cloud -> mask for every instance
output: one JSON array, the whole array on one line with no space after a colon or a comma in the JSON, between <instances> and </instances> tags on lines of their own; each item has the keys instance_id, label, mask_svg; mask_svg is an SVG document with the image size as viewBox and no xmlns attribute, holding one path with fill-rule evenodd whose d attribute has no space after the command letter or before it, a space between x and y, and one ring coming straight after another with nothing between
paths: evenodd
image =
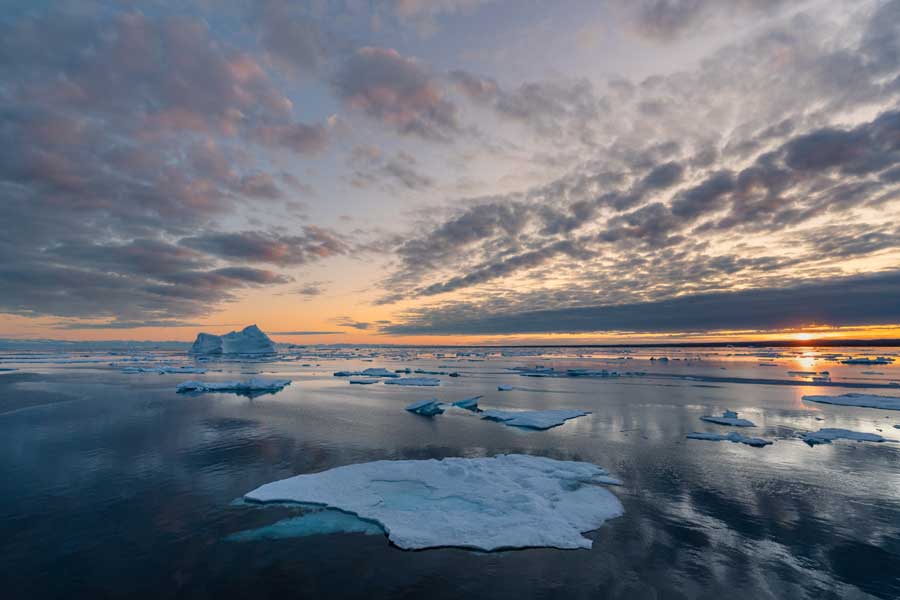
<instances>
[{"instance_id":1,"label":"cloud","mask_svg":"<svg viewBox=\"0 0 900 600\"><path fill-rule=\"evenodd\" d=\"M277 332L270 332L270 335L296 336L319 335L334 335L347 333L342 331L279 331Z\"/></svg>"},{"instance_id":2,"label":"cloud","mask_svg":"<svg viewBox=\"0 0 900 600\"><path fill-rule=\"evenodd\" d=\"M691 295L652 302L545 310L507 314L483 314L483 310L426 309L410 315L407 321L385 326L382 332L397 335L425 335L626 332L700 332L722 330L774 330L808 325L855 326L900 322L900 271L816 280L786 287Z\"/></svg>"},{"instance_id":3,"label":"cloud","mask_svg":"<svg viewBox=\"0 0 900 600\"><path fill-rule=\"evenodd\" d=\"M338 70L332 82L335 92L347 105L392 128L402 134L413 135L432 141L449 142L463 131L458 119L456 106L444 96L438 81L431 76L425 66L417 60L403 56L395 50L375 47L362 47L351 55Z\"/></svg>"},{"instance_id":4,"label":"cloud","mask_svg":"<svg viewBox=\"0 0 900 600\"><path fill-rule=\"evenodd\" d=\"M763 16L777 12L780 8L790 4L785 0L735 0L725 3L721 3L714 0L633 0L628 2L620 2L630 13L636 31L649 38L661 41L672 41L702 26L708 21L717 18L739 16Z\"/></svg>"},{"instance_id":5,"label":"cloud","mask_svg":"<svg viewBox=\"0 0 900 600\"><path fill-rule=\"evenodd\" d=\"M312 281L304 284L296 290L296 293L309 299L321 295L325 293L325 285L329 282L319 281Z\"/></svg>"},{"instance_id":6,"label":"cloud","mask_svg":"<svg viewBox=\"0 0 900 600\"><path fill-rule=\"evenodd\" d=\"M212 232L190 237L182 238L179 243L183 246L226 260L250 262L259 262L280 265L301 265L332 256L347 254L351 249L349 244L331 230L315 226L303 226L301 235L289 235L254 231L232 232Z\"/></svg>"},{"instance_id":7,"label":"cloud","mask_svg":"<svg viewBox=\"0 0 900 600\"><path fill-rule=\"evenodd\" d=\"M362 188L378 186L390 191L398 188L414 191L420 191L428 189L435 185L435 179L421 172L416 158L408 153L400 151L393 156L386 156L377 147L364 145L354 147L351 154L350 164L353 169L351 182L355 187Z\"/></svg>"},{"instance_id":8,"label":"cloud","mask_svg":"<svg viewBox=\"0 0 900 600\"><path fill-rule=\"evenodd\" d=\"M369 322L358 321L350 317L338 317L335 321L339 326L351 328L359 330L367 330L372 328L373 324Z\"/></svg>"}]
</instances>

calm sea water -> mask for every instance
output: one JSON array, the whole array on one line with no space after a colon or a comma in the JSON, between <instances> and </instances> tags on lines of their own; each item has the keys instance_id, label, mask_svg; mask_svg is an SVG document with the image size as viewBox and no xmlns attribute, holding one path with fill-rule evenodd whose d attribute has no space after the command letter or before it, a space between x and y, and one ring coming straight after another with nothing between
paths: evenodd
<instances>
[{"instance_id":1,"label":"calm sea water","mask_svg":"<svg viewBox=\"0 0 900 600\"><path fill-rule=\"evenodd\" d=\"M898 350L830 349L787 351L778 356L755 356L743 349L653 350L674 360L650 362L648 350L579 357L583 350L553 351L546 356L494 356L481 360L365 350L350 359L296 352L291 361L210 363L207 375L125 374L108 363L121 357L90 353L0 355L0 383L0 568L4 598L488 598L900 598L900 444L838 442L809 448L795 434L832 426L900 438L900 412L804 403L803 394L860 391L900 396L900 390L868 390L710 381L709 377L804 380L787 370L830 371L833 381L884 384L900 380L900 365L848 366L821 356L834 353L884 355ZM625 485L613 489L627 512L591 534L592 550L535 549L494 553L447 549L407 552L395 548L381 535L337 533L238 542L227 538L301 513L303 508L243 505L236 501L247 491L272 480L370 460L489 456L500 453L521 453L597 463L622 479ZM466 416L417 417L402 410L408 402L433 396L449 401L483 393L482 406L501 408L583 408L593 413L546 432L529 432ZM250 372L293 379L293 384L279 393L252 398L231 394L178 395L174 388L180 380L246 378ZM442 377L439 389L351 385L333 371L374 367L459 371L459 378ZM732 443L686 440L686 432L728 430L698 421L698 416L734 409L759 425L751 434L776 439L775 445L760 449ZM520 377L510 367L535 365L641 371L648 375L601 379ZM157 353L153 358L183 361L183 355ZM497 392L500 383L518 387L512 392Z\"/></svg>"}]
</instances>

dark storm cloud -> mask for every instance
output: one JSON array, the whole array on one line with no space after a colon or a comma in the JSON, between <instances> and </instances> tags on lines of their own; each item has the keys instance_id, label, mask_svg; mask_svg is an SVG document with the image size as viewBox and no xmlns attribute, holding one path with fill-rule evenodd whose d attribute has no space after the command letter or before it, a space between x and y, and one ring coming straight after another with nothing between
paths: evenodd
<instances>
[{"instance_id":1,"label":"dark storm cloud","mask_svg":"<svg viewBox=\"0 0 900 600\"><path fill-rule=\"evenodd\" d=\"M253 262L260 262L281 265L300 265L324 258L348 253L350 248L349 244L328 230L313 226L304 226L301 235L288 235L251 231L229 233L223 232L213 232L180 239L180 245L227 260Z\"/></svg>"},{"instance_id":2,"label":"dark storm cloud","mask_svg":"<svg viewBox=\"0 0 900 600\"><path fill-rule=\"evenodd\" d=\"M449 142L462 131L458 118L456 106L445 97L439 82L434 79L423 64L392 49L371 47L363 47L352 54L339 69L332 82L336 94L349 106L381 122L403 134L415 135L431 141Z\"/></svg>"},{"instance_id":3,"label":"dark storm cloud","mask_svg":"<svg viewBox=\"0 0 900 600\"><path fill-rule=\"evenodd\" d=\"M750 330L788 328L816 323L837 326L854 326L900 322L900 272L891 272L813 281L789 287L694 295L653 302L526 312L516 314L460 315L438 309L422 311L405 322L386 326L383 332L400 335L625 332L681 332L723 330Z\"/></svg>"},{"instance_id":4,"label":"dark storm cloud","mask_svg":"<svg viewBox=\"0 0 900 600\"><path fill-rule=\"evenodd\" d=\"M0 194L4 199L0 206L0 311L29 315L119 317L114 323L176 323L180 318L210 313L219 303L234 300L239 290L286 283L291 279L273 271L227 265L229 244L224 239L211 253L176 242L189 234L213 246L215 221L253 203L261 207L287 198L279 175L259 170L248 151L284 150L305 155L322 149L328 140L324 126L294 121L291 101L280 91L263 66L251 56L215 38L204 21L187 17L150 16L135 12L85 10L76 12L37 12L0 23ZM246 237L271 242L270 255L258 254L255 261L289 265L339 253L342 245L332 232L311 228L292 239L274 240L265 233L244 232ZM280 256L278 242L287 248Z\"/></svg>"}]
</instances>

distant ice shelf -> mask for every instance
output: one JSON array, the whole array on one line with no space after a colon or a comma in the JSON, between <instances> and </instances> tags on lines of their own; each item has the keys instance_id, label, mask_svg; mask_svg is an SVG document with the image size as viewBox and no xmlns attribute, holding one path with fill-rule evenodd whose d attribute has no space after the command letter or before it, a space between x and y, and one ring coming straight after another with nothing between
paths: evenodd
<instances>
[{"instance_id":1,"label":"distant ice shelf","mask_svg":"<svg viewBox=\"0 0 900 600\"><path fill-rule=\"evenodd\" d=\"M566 409L527 411L515 411L488 409L480 413L483 419L501 422L506 425L517 427L540 430L544 430L561 425L566 421L572 419L590 414L589 411Z\"/></svg>"},{"instance_id":2,"label":"distant ice shelf","mask_svg":"<svg viewBox=\"0 0 900 600\"><path fill-rule=\"evenodd\" d=\"M292 380L286 379L277 379L251 378L244 381L223 381L219 382L187 381L182 383L177 386L177 393L224 392L274 392L279 391L290 384Z\"/></svg>"},{"instance_id":3,"label":"distant ice shelf","mask_svg":"<svg viewBox=\"0 0 900 600\"><path fill-rule=\"evenodd\" d=\"M735 443L740 443L755 447L761 447L772 444L772 441L761 438L745 436L737 432L731 432L727 434L722 434L702 432L693 432L685 436L689 439L709 441L729 441Z\"/></svg>"},{"instance_id":4,"label":"distant ice shelf","mask_svg":"<svg viewBox=\"0 0 900 600\"><path fill-rule=\"evenodd\" d=\"M858 393L848 393L841 395L834 396L824 395L807 395L803 396L803 401L836 405L883 409L890 410L900 410L900 397L886 396Z\"/></svg>"},{"instance_id":5,"label":"distant ice shelf","mask_svg":"<svg viewBox=\"0 0 900 600\"><path fill-rule=\"evenodd\" d=\"M752 421L738 417L738 413L730 410L725 410L721 416L701 416L700 420L707 422L723 425L739 427L755 427L755 425Z\"/></svg>"},{"instance_id":6,"label":"distant ice shelf","mask_svg":"<svg viewBox=\"0 0 900 600\"><path fill-rule=\"evenodd\" d=\"M381 525L391 542L404 549L459 547L488 551L513 548L550 547L565 549L591 548L593 541L583 535L625 512L615 495L600 485L617 485L621 483L601 467L588 463L521 455L499 455L487 458L453 458L422 460L379 461L338 467L320 473L300 475L264 485L246 494L245 500L260 502L294 502L335 508Z\"/></svg>"}]
</instances>

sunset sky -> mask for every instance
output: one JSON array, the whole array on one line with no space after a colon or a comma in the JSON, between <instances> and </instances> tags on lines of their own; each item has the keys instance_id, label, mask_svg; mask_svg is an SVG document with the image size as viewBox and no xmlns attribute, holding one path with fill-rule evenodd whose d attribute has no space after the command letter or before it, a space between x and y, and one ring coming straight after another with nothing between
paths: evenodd
<instances>
[{"instance_id":1,"label":"sunset sky","mask_svg":"<svg viewBox=\"0 0 900 600\"><path fill-rule=\"evenodd\" d=\"M255 323L278 341L302 343L495 343L684 340L814 336L900 337L900 1L672 0L426 0L57 2L5 1L0 31L0 338L190 340L201 330L218 333Z\"/></svg>"}]
</instances>

